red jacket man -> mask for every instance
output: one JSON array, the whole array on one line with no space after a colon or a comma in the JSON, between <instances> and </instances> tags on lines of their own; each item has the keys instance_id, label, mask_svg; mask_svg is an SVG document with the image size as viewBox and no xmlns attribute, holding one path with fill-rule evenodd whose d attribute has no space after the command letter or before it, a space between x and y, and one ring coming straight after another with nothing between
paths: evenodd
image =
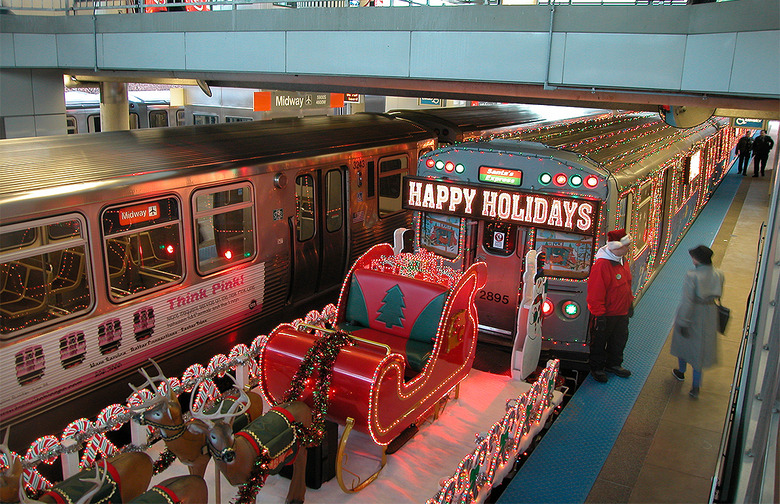
<instances>
[{"instance_id":1,"label":"red jacket man","mask_svg":"<svg viewBox=\"0 0 780 504\"><path fill-rule=\"evenodd\" d=\"M607 382L607 371L622 377L629 377L632 372L622 367L623 353L628 337L628 320L633 308L632 277L626 256L632 239L623 229L608 232L608 243L599 249L588 280L587 302L591 317L591 337L589 362L591 373L598 382Z\"/></svg>"}]
</instances>

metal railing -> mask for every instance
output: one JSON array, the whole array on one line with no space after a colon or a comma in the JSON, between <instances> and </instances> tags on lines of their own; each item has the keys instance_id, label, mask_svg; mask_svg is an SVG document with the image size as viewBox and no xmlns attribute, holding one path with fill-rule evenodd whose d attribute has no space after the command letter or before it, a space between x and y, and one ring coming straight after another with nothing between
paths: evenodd
<instances>
[{"instance_id":1,"label":"metal railing","mask_svg":"<svg viewBox=\"0 0 780 504\"><path fill-rule=\"evenodd\" d=\"M27 14L39 15L45 13L59 15L136 13L151 13L181 11L195 12L200 11L214 11L242 9L295 8L349 8L372 7L439 7L471 5L476 6L488 6L503 5L507 6L552 5L613 6L686 5L688 0L325 0L319 1L311 0L118 0L1 0L0 13Z\"/></svg>"}]
</instances>

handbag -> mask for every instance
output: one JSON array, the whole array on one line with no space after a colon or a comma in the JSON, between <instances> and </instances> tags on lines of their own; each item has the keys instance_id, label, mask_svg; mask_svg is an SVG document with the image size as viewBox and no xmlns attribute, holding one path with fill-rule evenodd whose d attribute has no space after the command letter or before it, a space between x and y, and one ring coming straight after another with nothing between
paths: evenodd
<instances>
[{"instance_id":1,"label":"handbag","mask_svg":"<svg viewBox=\"0 0 780 504\"><path fill-rule=\"evenodd\" d=\"M717 298L715 303L717 308L718 318L718 330L721 334L725 334L726 327L730 317L730 309L724 306L720 302L720 298Z\"/></svg>"}]
</instances>

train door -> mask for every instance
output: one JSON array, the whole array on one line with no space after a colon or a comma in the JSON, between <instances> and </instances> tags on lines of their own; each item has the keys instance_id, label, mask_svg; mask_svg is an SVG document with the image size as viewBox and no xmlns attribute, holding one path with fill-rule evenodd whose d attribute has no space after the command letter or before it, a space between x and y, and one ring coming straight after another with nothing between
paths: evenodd
<instances>
[{"instance_id":1,"label":"train door","mask_svg":"<svg viewBox=\"0 0 780 504\"><path fill-rule=\"evenodd\" d=\"M663 181L659 189L663 193L656 200L662 202L659 218L658 238L658 242L655 267L660 268L666 257L666 242L670 223L670 219L671 202L670 198L672 186L672 181L674 169L670 167L663 172Z\"/></svg>"},{"instance_id":2,"label":"train door","mask_svg":"<svg viewBox=\"0 0 780 504\"><path fill-rule=\"evenodd\" d=\"M291 223L294 249L291 299L294 301L303 299L341 283L344 274L346 250L345 201L345 186L346 166L337 167L300 173L295 179L296 203L296 217Z\"/></svg>"},{"instance_id":3,"label":"train door","mask_svg":"<svg viewBox=\"0 0 780 504\"><path fill-rule=\"evenodd\" d=\"M487 284L477 296L476 305L479 315L479 328L482 333L499 338L511 344L514 337L518 301L522 280L525 243L525 228L505 223L481 221L478 226L477 239L478 250L475 259L486 263L488 272Z\"/></svg>"}]
</instances>

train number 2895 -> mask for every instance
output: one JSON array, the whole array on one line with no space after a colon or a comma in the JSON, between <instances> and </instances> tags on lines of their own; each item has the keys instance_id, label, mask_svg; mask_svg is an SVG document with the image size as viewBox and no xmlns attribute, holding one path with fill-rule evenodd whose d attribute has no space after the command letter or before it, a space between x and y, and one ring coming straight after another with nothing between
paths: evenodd
<instances>
[{"instance_id":1,"label":"train number 2895","mask_svg":"<svg viewBox=\"0 0 780 504\"><path fill-rule=\"evenodd\" d=\"M480 299L484 299L490 302L495 302L503 304L509 304L509 299L508 295L501 295L500 293L496 293L488 291L483 291L480 292Z\"/></svg>"}]
</instances>

